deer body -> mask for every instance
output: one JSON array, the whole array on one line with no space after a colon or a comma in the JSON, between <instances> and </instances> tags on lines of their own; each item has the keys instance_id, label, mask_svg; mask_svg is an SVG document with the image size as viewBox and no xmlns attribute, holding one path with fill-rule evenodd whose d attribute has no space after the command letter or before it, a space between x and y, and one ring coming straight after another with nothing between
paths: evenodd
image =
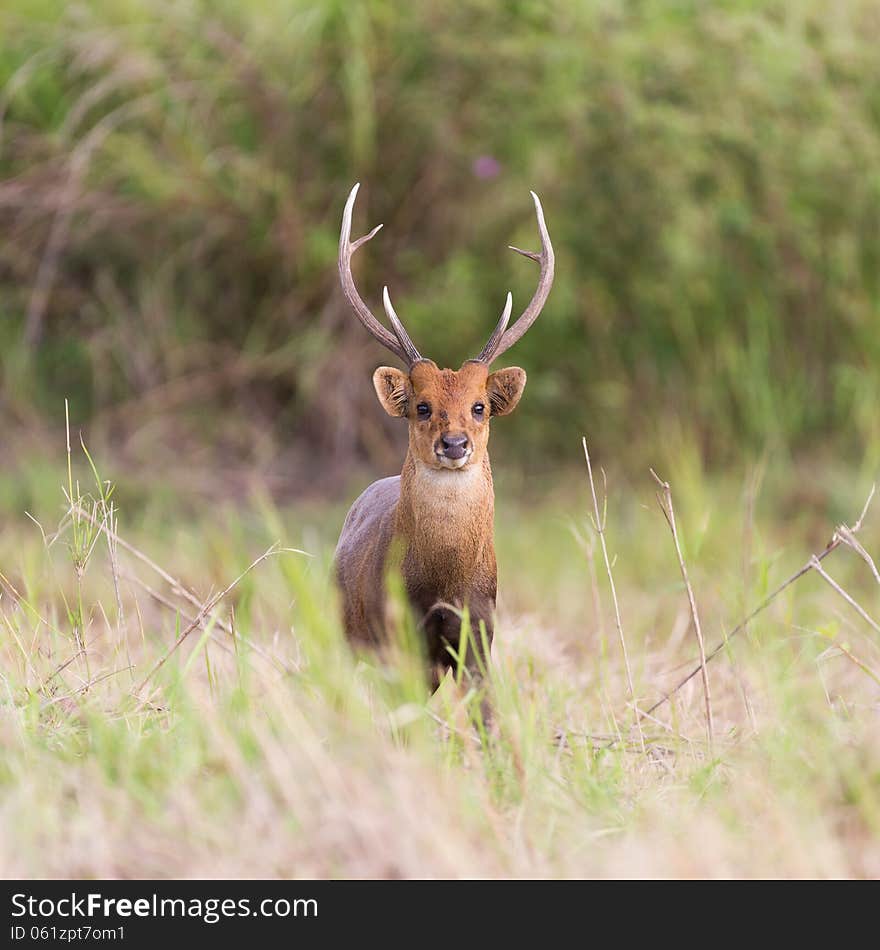
<instances>
[{"instance_id":1,"label":"deer body","mask_svg":"<svg viewBox=\"0 0 880 950\"><path fill-rule=\"evenodd\" d=\"M427 655L433 676L450 665L446 646L459 647L459 610L467 607L475 630L483 620L488 640L491 644L497 580L493 535L494 500L488 463L463 475L432 474L424 471L408 457L402 475L383 479L372 484L354 503L344 523L336 553L337 577L342 596L344 626L349 639L359 644L382 645L388 630L385 588L386 573L399 568L403 577L406 594L425 635ZM431 495L422 495L426 483L431 487Z\"/></svg>"},{"instance_id":2,"label":"deer body","mask_svg":"<svg viewBox=\"0 0 880 950\"><path fill-rule=\"evenodd\" d=\"M353 244L350 240L351 213L357 189L355 185L346 207L340 242L340 271L344 291L358 316L374 337L407 362L409 371L383 366L375 371L372 384L386 413L408 420L409 444L401 475L375 481L354 503L344 522L335 556L345 632L352 644L381 646L389 636L389 621L386 598L387 571L400 569L407 597L424 640L434 687L459 648L462 610L467 609L474 637L466 654L466 665L474 675L484 663L481 623L491 646L497 584L494 538L494 491L487 447L490 419L513 411L527 382L525 371L516 367L490 372L490 362L517 340L539 313L553 281L553 256L539 201L534 197L543 247L541 255L520 251L541 263L541 280L532 302L514 326L507 330L512 303L509 293L501 320L478 358L466 361L458 371L440 368L419 354L393 310L386 287L383 299L394 337L373 317L355 289L350 270L351 254L378 229Z\"/></svg>"}]
</instances>

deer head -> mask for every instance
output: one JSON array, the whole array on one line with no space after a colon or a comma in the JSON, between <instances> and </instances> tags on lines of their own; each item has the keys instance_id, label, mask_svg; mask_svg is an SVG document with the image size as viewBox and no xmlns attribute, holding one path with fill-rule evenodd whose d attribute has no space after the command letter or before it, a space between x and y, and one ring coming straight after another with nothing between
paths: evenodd
<instances>
[{"instance_id":1,"label":"deer head","mask_svg":"<svg viewBox=\"0 0 880 950\"><path fill-rule=\"evenodd\" d=\"M344 209L339 248L339 269L343 290L356 315L372 336L407 365L406 371L384 365L376 370L372 380L380 403L388 414L409 420L409 446L412 457L429 468L455 471L482 463L486 453L491 417L509 414L517 406L526 382L526 372L517 366L490 372L490 364L522 337L541 312L551 289L554 272L554 256L540 201L532 191L542 248L540 254L510 246L514 251L540 263L538 286L529 304L514 324L508 328L512 307L512 295L508 293L504 310L486 345L477 357L466 361L459 370L442 369L419 353L393 308L387 286L383 289L383 303L393 334L375 318L357 291L351 271L351 255L378 232L382 224L352 243L351 220L359 184L354 185Z\"/></svg>"}]
</instances>

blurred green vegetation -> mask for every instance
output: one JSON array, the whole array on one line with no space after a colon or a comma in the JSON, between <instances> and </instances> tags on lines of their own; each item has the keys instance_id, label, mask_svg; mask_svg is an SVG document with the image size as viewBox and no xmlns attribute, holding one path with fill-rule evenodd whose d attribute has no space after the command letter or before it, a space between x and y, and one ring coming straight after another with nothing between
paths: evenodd
<instances>
[{"instance_id":1,"label":"blurred green vegetation","mask_svg":"<svg viewBox=\"0 0 880 950\"><path fill-rule=\"evenodd\" d=\"M685 434L716 464L771 447L833 446L835 450L880 463L880 104L880 9L873 0L770 2L437 2L122 0L6 0L0 14L0 411L7 435L45 419L61 424L66 395L76 419L116 436L170 423L204 440L210 418L248 421L296 448L318 472L397 458L393 432L374 400L368 373L389 355L369 341L338 293L335 260L341 209L352 182L363 181L354 231L383 222L386 229L360 255L358 282L380 313L379 290L386 281L417 344L439 362L455 366L482 347L510 287L520 308L531 295L537 270L504 247L537 243L528 189L541 194L557 253L557 284L542 318L508 358L529 370L531 384L504 441L527 440L530 458L577 460L582 431L605 446L647 451Z\"/></svg>"}]
</instances>

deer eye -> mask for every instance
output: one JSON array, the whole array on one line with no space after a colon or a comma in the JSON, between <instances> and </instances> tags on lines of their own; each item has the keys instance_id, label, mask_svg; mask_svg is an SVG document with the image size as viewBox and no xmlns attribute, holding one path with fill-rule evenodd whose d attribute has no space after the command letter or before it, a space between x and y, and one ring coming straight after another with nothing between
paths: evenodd
<instances>
[{"instance_id":1,"label":"deer eye","mask_svg":"<svg viewBox=\"0 0 880 950\"><path fill-rule=\"evenodd\" d=\"M425 403L419 403L416 408L418 417L421 419L426 419L430 417L431 413L431 408L429 404Z\"/></svg>"},{"instance_id":2,"label":"deer eye","mask_svg":"<svg viewBox=\"0 0 880 950\"><path fill-rule=\"evenodd\" d=\"M472 408L472 412L474 416L478 418L482 418L485 411L485 407L483 403L476 403Z\"/></svg>"}]
</instances>

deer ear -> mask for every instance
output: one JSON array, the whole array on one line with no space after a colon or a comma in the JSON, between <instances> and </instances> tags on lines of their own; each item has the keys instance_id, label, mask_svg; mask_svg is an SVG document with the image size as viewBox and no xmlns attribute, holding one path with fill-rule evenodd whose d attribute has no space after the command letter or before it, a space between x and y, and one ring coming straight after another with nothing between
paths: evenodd
<instances>
[{"instance_id":1,"label":"deer ear","mask_svg":"<svg viewBox=\"0 0 880 950\"><path fill-rule=\"evenodd\" d=\"M382 406L389 415L395 417L401 417L406 416L408 407L408 396L409 382L408 375L400 370L392 367L383 366L378 368L373 375L373 384L378 398Z\"/></svg>"},{"instance_id":2,"label":"deer ear","mask_svg":"<svg viewBox=\"0 0 880 950\"><path fill-rule=\"evenodd\" d=\"M511 367L491 373L487 382L487 390L490 402L492 416L508 414L514 410L519 401L525 386L527 378L525 371L517 367Z\"/></svg>"}]
</instances>

